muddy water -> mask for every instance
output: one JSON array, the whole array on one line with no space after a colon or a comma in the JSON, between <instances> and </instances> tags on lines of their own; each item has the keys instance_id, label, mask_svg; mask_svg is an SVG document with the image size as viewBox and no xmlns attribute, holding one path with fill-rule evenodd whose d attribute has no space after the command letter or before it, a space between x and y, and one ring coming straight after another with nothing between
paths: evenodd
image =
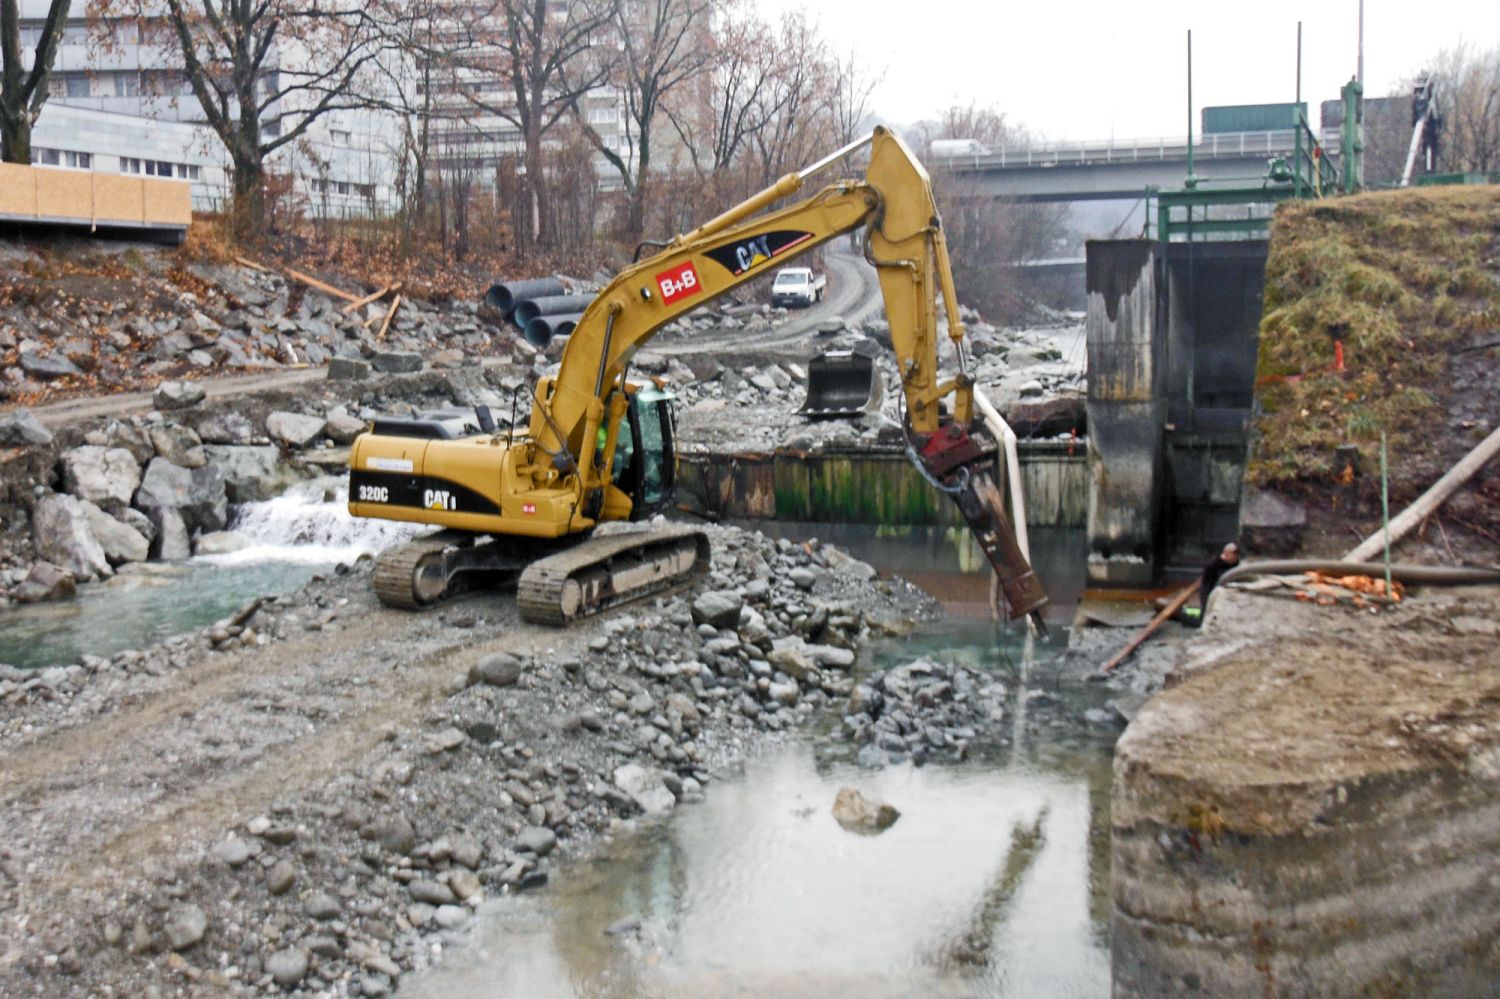
<instances>
[{"instance_id":1,"label":"muddy water","mask_svg":"<svg viewBox=\"0 0 1500 999\"><path fill-rule=\"evenodd\" d=\"M1054 664L1066 636L1038 642L982 619L985 577L958 569L964 546L938 531L861 541L858 529L776 527L778 532L804 538L811 532L871 557L904 559L903 574L937 584L972 612L870 650L861 669L901 664L924 654L995 671L1007 683L1007 739L986 757L959 763L866 770L852 764L848 747L817 731L776 748L710 788L705 803L680 807L668 822L622 834L601 858L557 870L551 886L536 894L492 900L482 909L464 952L432 972L405 982L403 995L454 997L527 996L808 996L1104 996L1108 994L1108 803L1113 732L1082 724L1081 712L1103 698L1096 691L1058 681ZM842 785L875 793L902 810L900 821L878 837L847 833L831 818L830 803ZM1079 539L1061 534L1032 540L1037 561L1064 560ZM1054 574L1042 576L1063 592L1073 584Z\"/></svg>"},{"instance_id":2,"label":"muddy water","mask_svg":"<svg viewBox=\"0 0 1500 999\"><path fill-rule=\"evenodd\" d=\"M87 585L72 599L39 605L10 607L0 611L0 663L29 668L76 663L83 654L108 656L125 649L144 647L171 636L206 626L236 611L255 595L279 595L300 586L317 573L381 549L414 531L407 524L353 519L347 512L343 480L332 478L302 483L271 501L241 505L234 510L229 528L244 537L248 547L229 554L196 558L183 563L131 564L107 582Z\"/></svg>"}]
</instances>

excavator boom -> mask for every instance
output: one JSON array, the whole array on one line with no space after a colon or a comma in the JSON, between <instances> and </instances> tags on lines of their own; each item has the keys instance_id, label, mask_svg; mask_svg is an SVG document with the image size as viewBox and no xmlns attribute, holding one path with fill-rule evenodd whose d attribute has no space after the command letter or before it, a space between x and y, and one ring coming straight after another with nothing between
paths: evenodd
<instances>
[{"instance_id":1,"label":"excavator boom","mask_svg":"<svg viewBox=\"0 0 1500 999\"><path fill-rule=\"evenodd\" d=\"M461 531L548 541L585 533L601 522L639 518L640 498L621 489L622 427L636 428L638 392L626 380L632 358L664 324L842 234L863 228L867 233L867 257L877 270L905 401L910 454L931 483L955 499L1000 577L1013 617L1036 612L1047 599L1018 549L990 475L996 443L973 431L973 381L946 246L928 174L897 136L883 128L779 182L621 271L581 314L565 347L557 375L537 381L527 429L413 443L397 434L382 434L380 425L357 441L351 459L351 513L423 522ZM871 149L864 178L836 182L801 201L758 215L776 202L799 192L807 179L868 143ZM944 377L939 366L938 299L946 308L947 334L954 351L953 374ZM421 505L390 502L392 493L424 497ZM428 555L428 580L440 574Z\"/></svg>"}]
</instances>

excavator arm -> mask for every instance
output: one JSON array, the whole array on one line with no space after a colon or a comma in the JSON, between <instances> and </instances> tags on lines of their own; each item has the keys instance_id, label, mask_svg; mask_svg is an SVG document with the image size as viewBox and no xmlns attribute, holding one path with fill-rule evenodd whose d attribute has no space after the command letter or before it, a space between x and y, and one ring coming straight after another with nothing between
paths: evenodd
<instances>
[{"instance_id":1,"label":"excavator arm","mask_svg":"<svg viewBox=\"0 0 1500 999\"><path fill-rule=\"evenodd\" d=\"M896 135L879 126L873 134L792 175L695 230L675 239L661 252L622 271L585 311L564 349L557 376L539 382L529 431L536 446L532 471L539 484L574 480L581 499L608 486L619 416L624 412L625 378L632 357L666 323L840 235L867 227L867 257L877 270L905 401L911 453L930 483L954 497L998 573L1013 617L1035 612L1047 601L1014 536L989 473L996 443L972 434L973 392L970 360L939 216L927 172ZM805 180L867 143L872 147L865 179L838 181L806 199L760 216L755 213L801 190ZM937 300L942 298L957 368L949 378L940 376ZM944 417L942 403L951 398L951 417Z\"/></svg>"},{"instance_id":2,"label":"excavator arm","mask_svg":"<svg viewBox=\"0 0 1500 999\"><path fill-rule=\"evenodd\" d=\"M991 475L997 442L973 430L974 385L941 225L927 173L900 140L885 128L775 184L620 273L584 311L564 349L557 374L537 381L528 428L497 429L486 410L478 433L453 435L439 420L384 418L355 442L350 459L350 512L355 515L422 523L449 529L384 552L376 564L376 592L387 605L415 608L441 598L457 577L521 569L519 604L526 619L558 623L655 591L707 571L707 537L683 528L628 538L576 539L602 522L647 512L612 480L622 419L631 409L627 371L635 354L668 322L842 234L865 228L867 257L877 270L906 406L908 453L928 482L954 499L997 573L1012 617L1037 613L1047 599L1016 541ZM777 201L800 192L806 180L867 143L872 147L865 178L835 182L802 201L759 215ZM938 299L942 299L955 359L946 378L939 367Z\"/></svg>"}]
</instances>

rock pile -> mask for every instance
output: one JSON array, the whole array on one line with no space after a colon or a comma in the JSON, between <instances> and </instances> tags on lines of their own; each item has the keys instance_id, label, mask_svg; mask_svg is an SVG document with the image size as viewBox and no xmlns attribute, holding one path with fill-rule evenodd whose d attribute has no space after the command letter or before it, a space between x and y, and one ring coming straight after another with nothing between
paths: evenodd
<instances>
[{"instance_id":1,"label":"rock pile","mask_svg":"<svg viewBox=\"0 0 1500 999\"><path fill-rule=\"evenodd\" d=\"M345 303L277 274L232 264L183 263L175 251L136 249L139 258L132 272L84 253L69 265L78 272L50 276L48 261L38 256L33 271L15 270L27 284L0 309L0 359L4 360L0 399L31 399L73 388L116 390L154 384L162 378L325 363L338 358L408 371L421 368L424 356L436 367L460 367L471 357L509 351L513 338L480 317L477 300L436 304L405 297L382 341L376 338L389 303L376 302L346 314ZM80 283L81 278L96 270L101 278Z\"/></svg>"},{"instance_id":2,"label":"rock pile","mask_svg":"<svg viewBox=\"0 0 1500 999\"><path fill-rule=\"evenodd\" d=\"M860 748L857 759L862 765L881 766L909 759L920 764L932 759L965 759L972 744L1003 719L1006 686L988 675L968 667L945 664L925 658L872 674L853 688L843 720L842 735Z\"/></svg>"}]
</instances>

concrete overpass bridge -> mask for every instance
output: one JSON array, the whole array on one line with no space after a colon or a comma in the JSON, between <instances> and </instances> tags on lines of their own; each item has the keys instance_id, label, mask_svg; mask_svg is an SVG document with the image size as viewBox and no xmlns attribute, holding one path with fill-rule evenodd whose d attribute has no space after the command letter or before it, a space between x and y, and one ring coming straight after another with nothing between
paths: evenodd
<instances>
[{"instance_id":1,"label":"concrete overpass bridge","mask_svg":"<svg viewBox=\"0 0 1500 999\"><path fill-rule=\"evenodd\" d=\"M934 165L951 170L980 191L1007 200L1042 202L1139 199L1147 188L1169 189L1181 187L1187 172L1188 141L1179 137L1060 143L1038 148L981 153L968 153L933 160ZM1218 133L1203 136L1193 147L1194 173L1201 181L1236 181L1247 187L1265 177L1267 160L1278 155L1290 159L1295 150L1295 130Z\"/></svg>"}]
</instances>

